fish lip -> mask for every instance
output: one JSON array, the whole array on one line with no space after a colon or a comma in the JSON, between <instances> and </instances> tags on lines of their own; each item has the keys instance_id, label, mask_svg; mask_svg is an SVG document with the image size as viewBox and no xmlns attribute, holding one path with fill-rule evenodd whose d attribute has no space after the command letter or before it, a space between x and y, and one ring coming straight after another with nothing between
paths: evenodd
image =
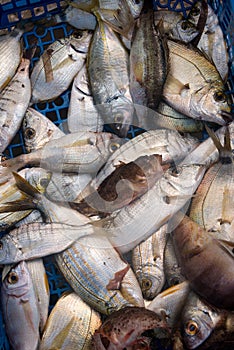
<instances>
[{"instance_id":1,"label":"fish lip","mask_svg":"<svg viewBox=\"0 0 234 350\"><path fill-rule=\"evenodd\" d=\"M233 123L233 116L231 112L221 111L220 114L223 119L225 123L225 125L229 125L232 121Z\"/></svg>"}]
</instances>

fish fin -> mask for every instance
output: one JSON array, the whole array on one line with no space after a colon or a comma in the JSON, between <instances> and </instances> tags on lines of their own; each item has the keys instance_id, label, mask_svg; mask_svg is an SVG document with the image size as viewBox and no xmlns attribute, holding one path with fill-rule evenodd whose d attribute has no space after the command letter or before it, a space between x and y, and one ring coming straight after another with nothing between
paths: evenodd
<instances>
[{"instance_id":1,"label":"fish fin","mask_svg":"<svg viewBox=\"0 0 234 350\"><path fill-rule=\"evenodd\" d=\"M15 179L17 187L21 190L19 191L21 191L25 193L31 197L35 197L36 195L41 194L41 193L26 180L21 176L17 173L16 172L12 172L13 175Z\"/></svg>"},{"instance_id":2,"label":"fish fin","mask_svg":"<svg viewBox=\"0 0 234 350\"><path fill-rule=\"evenodd\" d=\"M201 38L202 34L203 34L207 19L208 13L208 5L206 0L202 0L201 5L201 10L199 18L197 24L197 29L199 33L191 42L195 47L197 46Z\"/></svg>"},{"instance_id":3,"label":"fish fin","mask_svg":"<svg viewBox=\"0 0 234 350\"><path fill-rule=\"evenodd\" d=\"M232 163L232 151L230 133L229 129L227 126L226 128L224 136L224 145L223 147L219 139L216 135L213 130L211 130L205 123L205 127L208 134L211 138L212 140L219 152L219 159L222 164L227 164Z\"/></svg>"},{"instance_id":4,"label":"fish fin","mask_svg":"<svg viewBox=\"0 0 234 350\"><path fill-rule=\"evenodd\" d=\"M216 239L216 241L223 250L225 251L234 258L234 242L226 240L220 239Z\"/></svg>"},{"instance_id":5,"label":"fish fin","mask_svg":"<svg viewBox=\"0 0 234 350\"><path fill-rule=\"evenodd\" d=\"M180 95L183 90L186 89L187 89L185 84L184 86L184 84L169 73L167 77L168 84L167 85L167 93L170 94L176 94Z\"/></svg>"},{"instance_id":6,"label":"fish fin","mask_svg":"<svg viewBox=\"0 0 234 350\"><path fill-rule=\"evenodd\" d=\"M114 274L114 278L110 280L108 284L106 286L107 290L119 290L121 286L121 283L124 277L130 268L130 265L127 265L125 268L119 271Z\"/></svg>"}]
</instances>

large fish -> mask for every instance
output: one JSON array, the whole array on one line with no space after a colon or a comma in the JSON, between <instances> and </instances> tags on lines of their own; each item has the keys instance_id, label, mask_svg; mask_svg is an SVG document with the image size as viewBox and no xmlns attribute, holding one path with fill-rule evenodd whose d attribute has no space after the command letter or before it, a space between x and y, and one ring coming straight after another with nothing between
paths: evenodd
<instances>
[{"instance_id":1,"label":"large fish","mask_svg":"<svg viewBox=\"0 0 234 350\"><path fill-rule=\"evenodd\" d=\"M10 143L13 138L20 127L22 121L30 100L31 90L31 85L29 77L29 69L30 61L23 58L19 67L16 73L11 81L0 94L0 152L1 154Z\"/></svg>"},{"instance_id":2,"label":"large fish","mask_svg":"<svg viewBox=\"0 0 234 350\"><path fill-rule=\"evenodd\" d=\"M170 53L170 70L165 85L164 84L163 96L167 103L179 111L194 119L204 120L216 123L221 125L225 125L227 120L231 120L230 110L231 112L230 102L228 96L225 92L224 84L221 77L213 64L203 56L199 50L185 46L184 44L168 40L168 44Z\"/></svg>"},{"instance_id":3,"label":"large fish","mask_svg":"<svg viewBox=\"0 0 234 350\"><path fill-rule=\"evenodd\" d=\"M38 309L37 299L34 290L30 274L28 270L26 262L22 261L17 265L9 268L8 265L3 271L3 282L1 290L1 302L7 335L13 349L16 350L35 350L38 348L39 340L39 327L40 317Z\"/></svg>"}]
</instances>

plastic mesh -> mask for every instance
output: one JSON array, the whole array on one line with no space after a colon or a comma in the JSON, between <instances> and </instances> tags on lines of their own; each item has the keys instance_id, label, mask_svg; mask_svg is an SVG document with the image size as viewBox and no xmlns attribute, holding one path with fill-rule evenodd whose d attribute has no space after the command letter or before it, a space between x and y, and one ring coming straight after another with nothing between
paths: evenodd
<instances>
[{"instance_id":1,"label":"plastic mesh","mask_svg":"<svg viewBox=\"0 0 234 350\"><path fill-rule=\"evenodd\" d=\"M32 18L34 20L47 16L49 14L59 12L64 5L64 1L54 0L11 0L1 0L0 9L0 28L8 28L15 24L22 19ZM36 45L36 51L32 63L32 67L47 46L57 39L71 34L72 28L68 25L61 24L48 28L43 25L37 26L23 35L25 50L32 50ZM234 24L234 0L222 1L215 0L210 2L218 16L227 41L228 49L230 60L230 73L228 81L230 92L234 93ZM33 107L45 115L49 118L64 131L66 132L66 117L69 104L70 94L70 88L58 98L51 102L35 104ZM50 311L62 293L70 289L69 285L65 281L58 271L51 257L44 259L49 282L51 296L50 303ZM181 12L185 15L195 1L183 0L172 1L154 0L155 9L168 9ZM25 152L25 148L21 131L19 131L5 153L7 156L12 157ZM6 335L1 313L0 311L0 350L9 350L10 348ZM131 127L128 134L129 139L136 136L140 129L135 129ZM161 347L158 343L156 348L160 349Z\"/></svg>"}]
</instances>

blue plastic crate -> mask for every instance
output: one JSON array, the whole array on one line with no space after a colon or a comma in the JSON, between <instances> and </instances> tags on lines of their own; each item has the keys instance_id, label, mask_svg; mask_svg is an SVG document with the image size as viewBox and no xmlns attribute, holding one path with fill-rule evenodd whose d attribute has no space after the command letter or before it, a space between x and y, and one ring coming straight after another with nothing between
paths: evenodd
<instances>
[{"instance_id":1,"label":"blue plastic crate","mask_svg":"<svg viewBox=\"0 0 234 350\"><path fill-rule=\"evenodd\" d=\"M0 9L0 28L10 28L22 20L29 18L36 20L61 11L64 1L58 0L1 0ZM212 6L219 18L222 29L226 38L230 60L230 72L228 81L230 93L234 94L234 0L230 0L222 1L218 0L208 1L211 6ZM63 23L52 27L36 26L30 31L23 35L25 49L32 49L37 41L37 48L36 53L32 61L32 66L48 45L55 41L57 38L71 35L72 29L69 25ZM65 132L65 125L70 96L70 90L66 90L56 101L36 104L33 107L45 115L49 118ZM51 257L44 259L48 277L51 295L50 304L50 311L62 293L70 288L55 266ZM180 12L186 15L186 11L190 10L195 1L184 0L172 0L168 1L162 0L154 0L155 10L162 8ZM12 157L25 152L25 149L21 130L19 131L11 144L6 151L6 155ZM0 350L11 350L5 333L4 324L2 320L2 316L0 311ZM131 127L128 134L129 139L133 137L140 131ZM159 344L156 348L160 348Z\"/></svg>"}]
</instances>

